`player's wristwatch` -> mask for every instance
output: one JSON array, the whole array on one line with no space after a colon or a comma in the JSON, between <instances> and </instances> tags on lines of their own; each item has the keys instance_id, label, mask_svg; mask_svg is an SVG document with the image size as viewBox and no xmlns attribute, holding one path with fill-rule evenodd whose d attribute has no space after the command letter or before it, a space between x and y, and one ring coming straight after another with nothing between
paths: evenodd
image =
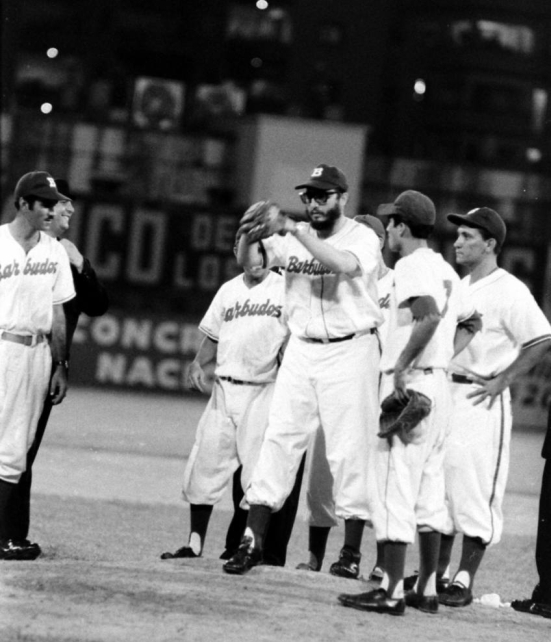
<instances>
[{"instance_id":1,"label":"player's wristwatch","mask_svg":"<svg viewBox=\"0 0 551 642\"><path fill-rule=\"evenodd\" d=\"M65 370L68 370L69 368L69 361L67 360L58 360L54 362L54 366L56 367L61 366L65 368Z\"/></svg>"}]
</instances>

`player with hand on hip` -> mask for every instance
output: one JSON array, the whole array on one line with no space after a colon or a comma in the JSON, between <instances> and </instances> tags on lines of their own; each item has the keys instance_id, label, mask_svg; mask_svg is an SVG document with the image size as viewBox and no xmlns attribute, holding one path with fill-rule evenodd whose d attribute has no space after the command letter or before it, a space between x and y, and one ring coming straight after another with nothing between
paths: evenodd
<instances>
[{"instance_id":1,"label":"player with hand on hip","mask_svg":"<svg viewBox=\"0 0 551 642\"><path fill-rule=\"evenodd\" d=\"M462 607L471 603L474 578L487 547L500 542L503 526L502 504L508 472L512 415L509 387L515 378L531 369L551 347L551 326L526 286L518 279L498 266L497 259L506 237L506 226L500 215L489 207L473 209L465 215L452 214L447 218L458 227L455 248L457 263L467 269L467 275L461 281L461 291L482 316L482 330L451 363L451 387L454 406L446 447L445 474L448 516L441 547L438 571L441 587L440 602L448 606ZM455 533L463 533L463 546L459 567L450 584L445 588Z\"/></svg>"},{"instance_id":2,"label":"player with hand on hip","mask_svg":"<svg viewBox=\"0 0 551 642\"><path fill-rule=\"evenodd\" d=\"M237 468L242 465L241 479L244 488L248 483L257 460L265 429L279 364L279 356L288 338L288 329L285 318L283 280L280 275L260 265L245 267L244 272L221 286L198 327L205 335L198 352L189 369L189 388L207 392L208 381L204 368L215 362L215 377L210 398L198 425L195 440L184 472L183 497L190 505L190 530L188 543L172 553L163 553L161 559L194 558L202 555L207 529L214 505L219 502Z\"/></svg>"},{"instance_id":3,"label":"player with hand on hip","mask_svg":"<svg viewBox=\"0 0 551 642\"><path fill-rule=\"evenodd\" d=\"M241 575L261 562L265 534L272 512L278 511L291 491L302 457L318 427L323 430L329 464L334 483L335 512L345 523L345 539L338 564L344 573L356 574L359 562L361 542L365 521L369 517L366 467L369 445L368 429L377 423L379 346L376 329L383 321L377 298L377 275L380 257L379 242L374 232L344 216L348 196L348 185L344 174L336 167L323 164L314 168L309 180L297 186L309 223L295 223L272 204L266 220L252 223L240 240L238 255L245 265L283 266L285 270L285 302L291 334L276 383L269 421L258 462L246 490L246 500L250 507L247 527L238 553L224 564L224 572ZM257 231L265 231L260 253ZM257 209L254 205L242 220Z\"/></svg>"},{"instance_id":4,"label":"player with hand on hip","mask_svg":"<svg viewBox=\"0 0 551 642\"><path fill-rule=\"evenodd\" d=\"M9 513L10 504L21 476L25 472L28 452L34 440L39 417L48 393L54 405L61 403L67 393L67 368L66 325L63 305L75 296L69 260L63 247L46 233L51 225L55 203L65 198L57 189L55 182L49 173L35 170L19 178L14 194L16 211L15 218L9 223L0 226L0 263L2 274L0 283L0 559L11 560L35 559L40 553L40 546L18 537Z\"/></svg>"},{"instance_id":5,"label":"player with hand on hip","mask_svg":"<svg viewBox=\"0 0 551 642\"><path fill-rule=\"evenodd\" d=\"M391 293L388 326L381 359L381 399L392 393L398 400L405 401L415 395L424 395L430 406L430 413L407 435L380 436L374 449L370 467L371 508L377 541L383 548L383 578L379 589L355 595L342 594L338 598L343 605L366 611L403 615L406 604L423 611L434 612L438 609L435 578L441 529L446 519L443 466L444 444L451 404L446 371L454 350L454 342L460 309L457 293L459 277L442 256L429 248L427 240L434 227L436 215L434 204L426 195L408 189L398 196L394 203L380 206L377 214L388 216L387 232L389 248L401 256L395 266L394 283ZM413 542L419 532L421 570L417 589L404 596L403 583L407 545Z\"/></svg>"},{"instance_id":6,"label":"player with hand on hip","mask_svg":"<svg viewBox=\"0 0 551 642\"><path fill-rule=\"evenodd\" d=\"M66 320L66 355L69 362L72 340L81 312L93 317L102 315L107 311L109 303L105 288L98 280L90 262L83 256L72 242L64 238L68 231L74 211L73 203L75 198L67 182L62 179L54 179L58 191L65 197L56 203L53 209L53 216L46 234L60 241L68 255L76 294L74 298L63 304ZM42 440L53 405L51 396L47 396L38 423L34 440L27 454L26 470L22 475L10 500L7 511L7 518L10 523L14 540L25 541L28 535L30 524L30 503L32 479L32 467ZM36 544L36 553L40 555L40 547Z\"/></svg>"}]
</instances>

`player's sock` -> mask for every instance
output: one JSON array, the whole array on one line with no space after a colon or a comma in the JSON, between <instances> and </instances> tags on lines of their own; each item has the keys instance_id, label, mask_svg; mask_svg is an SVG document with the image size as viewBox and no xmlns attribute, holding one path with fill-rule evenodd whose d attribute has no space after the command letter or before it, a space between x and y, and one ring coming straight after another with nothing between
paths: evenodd
<instances>
[{"instance_id":1,"label":"player's sock","mask_svg":"<svg viewBox=\"0 0 551 642\"><path fill-rule=\"evenodd\" d=\"M439 558L438 562L437 575L439 577L449 577L449 570L453 546L455 539L454 535L443 535L441 537Z\"/></svg>"},{"instance_id":2,"label":"player's sock","mask_svg":"<svg viewBox=\"0 0 551 642\"><path fill-rule=\"evenodd\" d=\"M461 583L467 588L472 589L474 578L486 550L486 546L480 538L475 538L464 535L463 542L462 552L458 571L455 576L453 581Z\"/></svg>"},{"instance_id":3,"label":"player's sock","mask_svg":"<svg viewBox=\"0 0 551 642\"><path fill-rule=\"evenodd\" d=\"M11 525L9 520L7 518L9 504L12 498L16 488L15 484L4 481L0 479L0 540L6 540L11 539L13 535L10 530Z\"/></svg>"},{"instance_id":4,"label":"player's sock","mask_svg":"<svg viewBox=\"0 0 551 642\"><path fill-rule=\"evenodd\" d=\"M418 594L429 595L436 595L436 578L439 556L441 533L434 531L427 531L425 532L419 532L419 553L420 563L418 583L416 589Z\"/></svg>"},{"instance_id":5,"label":"player's sock","mask_svg":"<svg viewBox=\"0 0 551 642\"><path fill-rule=\"evenodd\" d=\"M315 561L315 569L320 571L325 555L327 543L331 527L309 526L309 552L311 556L310 565Z\"/></svg>"},{"instance_id":6,"label":"player's sock","mask_svg":"<svg viewBox=\"0 0 551 642\"><path fill-rule=\"evenodd\" d=\"M347 519L345 522L345 529L344 546L352 549L357 552L360 552L362 538L365 525L365 520L355 519Z\"/></svg>"},{"instance_id":7,"label":"player's sock","mask_svg":"<svg viewBox=\"0 0 551 642\"><path fill-rule=\"evenodd\" d=\"M383 542L377 542L376 546L377 554L376 561L374 567L374 569L378 569L382 571L384 570L384 546Z\"/></svg>"},{"instance_id":8,"label":"player's sock","mask_svg":"<svg viewBox=\"0 0 551 642\"><path fill-rule=\"evenodd\" d=\"M190 504L190 529L189 546L196 555L201 555L211 514L214 506L210 505Z\"/></svg>"},{"instance_id":9,"label":"player's sock","mask_svg":"<svg viewBox=\"0 0 551 642\"><path fill-rule=\"evenodd\" d=\"M389 597L395 599L399 599L403 597L403 580L405 568L405 561L407 548L407 544L402 542L394 542L388 541L384 543L384 574L381 588L386 590Z\"/></svg>"},{"instance_id":10,"label":"player's sock","mask_svg":"<svg viewBox=\"0 0 551 642\"><path fill-rule=\"evenodd\" d=\"M253 537L253 547L262 550L265 536L269 523L271 514L271 510L269 506L254 504L250 506L245 534L246 536L248 531L252 531Z\"/></svg>"}]
</instances>

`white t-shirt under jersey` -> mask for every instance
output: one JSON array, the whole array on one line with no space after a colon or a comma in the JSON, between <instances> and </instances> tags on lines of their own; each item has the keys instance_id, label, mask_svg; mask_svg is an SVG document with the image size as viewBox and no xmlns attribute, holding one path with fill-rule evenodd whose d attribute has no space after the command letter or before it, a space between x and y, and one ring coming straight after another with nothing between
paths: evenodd
<instances>
[{"instance_id":1,"label":"white t-shirt under jersey","mask_svg":"<svg viewBox=\"0 0 551 642\"><path fill-rule=\"evenodd\" d=\"M360 333L381 325L383 318L378 304L377 287L377 276L380 251L378 238L372 230L350 219L346 219L343 227L335 234L323 241L337 249L350 252L357 258L361 268L357 275L336 274L324 266L291 234L283 236L275 235L263 240L269 266L284 266L285 272L286 307L291 333L299 337L324 339L341 337L356 333ZM299 224L306 226L309 234L317 234L308 224Z\"/></svg>"},{"instance_id":2,"label":"white t-shirt under jersey","mask_svg":"<svg viewBox=\"0 0 551 642\"><path fill-rule=\"evenodd\" d=\"M551 327L549 322L525 284L505 270L500 268L471 285L470 274L462 279L460 285L462 294L476 309L482 316L482 329L473 338L467 347L453 359L450 368L452 372L464 374L472 373L485 377L495 376L509 366L517 357L521 349L550 338L551 334Z\"/></svg>"},{"instance_id":3,"label":"white t-shirt under jersey","mask_svg":"<svg viewBox=\"0 0 551 642\"><path fill-rule=\"evenodd\" d=\"M22 335L48 334L52 330L53 304L63 304L75 296L74 284L67 252L57 240L41 232L39 241L26 255L23 248L12 235L8 224L0 225L0 329Z\"/></svg>"},{"instance_id":4,"label":"white t-shirt under jersey","mask_svg":"<svg viewBox=\"0 0 551 642\"><path fill-rule=\"evenodd\" d=\"M218 342L216 375L257 383L271 382L275 380L278 367L278 353L289 332L284 311L284 296L283 277L271 271L262 282L250 288L245 284L243 274L232 279L221 286L200 323L199 329L212 339Z\"/></svg>"}]
</instances>

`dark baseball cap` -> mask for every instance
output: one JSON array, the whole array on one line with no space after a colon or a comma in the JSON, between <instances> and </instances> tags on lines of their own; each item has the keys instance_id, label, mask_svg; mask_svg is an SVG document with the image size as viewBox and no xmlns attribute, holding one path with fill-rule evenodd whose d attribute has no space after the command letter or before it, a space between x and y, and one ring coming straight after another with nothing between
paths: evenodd
<instances>
[{"instance_id":1,"label":"dark baseball cap","mask_svg":"<svg viewBox=\"0 0 551 642\"><path fill-rule=\"evenodd\" d=\"M342 171L336 167L323 164L319 164L313 171L308 182L296 186L295 189L312 188L323 190L337 189L344 192L348 191L348 186L346 178Z\"/></svg>"},{"instance_id":2,"label":"dark baseball cap","mask_svg":"<svg viewBox=\"0 0 551 642\"><path fill-rule=\"evenodd\" d=\"M14 196L17 201L20 197L31 196L57 201L66 199L62 194L58 192L56 184L53 178L48 172L42 171L33 171L22 176L17 183L15 189Z\"/></svg>"},{"instance_id":3,"label":"dark baseball cap","mask_svg":"<svg viewBox=\"0 0 551 642\"><path fill-rule=\"evenodd\" d=\"M495 238L499 245L503 245L506 235L506 224L498 213L492 209L485 206L480 208L476 208L470 211L466 215L452 214L448 215L447 219L452 223L459 226L464 225L470 227L479 228L484 230L493 238Z\"/></svg>"},{"instance_id":4,"label":"dark baseball cap","mask_svg":"<svg viewBox=\"0 0 551 642\"><path fill-rule=\"evenodd\" d=\"M368 227L374 231L380 240L384 243L386 239L386 233L385 228L381 220L373 215L366 214L364 215L359 215L355 216L353 220L358 222Z\"/></svg>"},{"instance_id":5,"label":"dark baseball cap","mask_svg":"<svg viewBox=\"0 0 551 642\"><path fill-rule=\"evenodd\" d=\"M409 222L420 225L434 225L436 217L436 210L433 201L425 195L415 190L406 190L399 195L393 203L383 204L378 207L377 214L383 216L399 215L406 223Z\"/></svg>"},{"instance_id":6,"label":"dark baseball cap","mask_svg":"<svg viewBox=\"0 0 551 642\"><path fill-rule=\"evenodd\" d=\"M75 196L70 188L68 183L65 179L55 178L55 182L58 190L65 198L62 200L75 200Z\"/></svg>"}]
</instances>

